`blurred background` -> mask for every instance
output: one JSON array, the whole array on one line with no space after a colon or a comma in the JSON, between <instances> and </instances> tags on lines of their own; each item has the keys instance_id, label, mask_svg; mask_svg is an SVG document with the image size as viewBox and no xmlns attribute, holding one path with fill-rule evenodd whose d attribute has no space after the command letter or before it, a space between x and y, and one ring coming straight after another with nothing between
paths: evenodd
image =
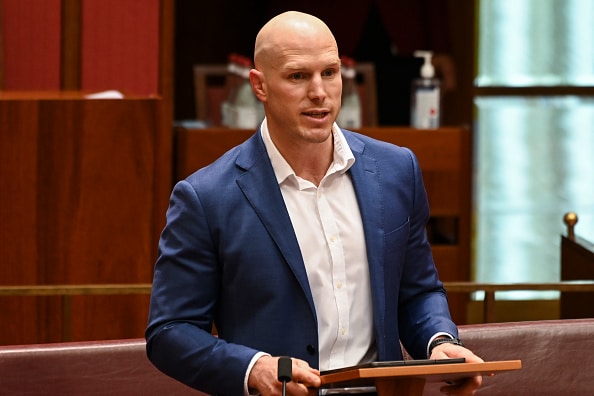
<instances>
[{"instance_id":1,"label":"blurred background","mask_svg":"<svg viewBox=\"0 0 594 396\"><path fill-rule=\"evenodd\" d=\"M194 65L225 65L231 52L252 57L255 37L260 27L273 15L291 9L309 12L323 19L335 33L341 54L374 65L377 87L378 127L409 126L410 81L417 77L421 61L411 55L416 49L431 50L442 63L437 69L443 85L442 126L463 126L471 130L472 158L470 258L470 280L481 282L554 282L560 280L560 235L566 232L561 216L570 210L579 213L576 234L594 241L594 0L439 0L297 1L89 0L0 0L0 96L17 93L118 90L128 97L158 100L153 111L157 128L148 132L160 136L155 147L143 147L143 157L164 150L152 165L155 175L162 164L173 162L172 124L197 120ZM20 255L15 254L15 227L27 226L16 222L13 205L23 197L4 182L0 188L1 266L7 274L1 284L63 282L69 277L52 277L52 269L37 270L29 277L21 276L20 265L26 267L27 240L19 242ZM149 187L156 197L149 205L148 233L139 245L143 261L134 267L142 282L150 282L157 240L175 173L168 171ZM1 154L0 177L16 177L3 160L15 151L8 121L15 114L7 104L0 114ZM500 299L558 301L558 292L515 292L500 293ZM43 169L44 164L36 164L48 184L61 168ZM103 282L127 282L114 271L101 278ZM54 243L37 234L36 241L47 249ZM47 152L42 144L24 155L40 155ZM23 169L21 181L33 176ZM24 121L33 113L25 113L16 120ZM80 283L92 278L71 278ZM10 312L20 312L17 304Z\"/></svg>"}]
</instances>

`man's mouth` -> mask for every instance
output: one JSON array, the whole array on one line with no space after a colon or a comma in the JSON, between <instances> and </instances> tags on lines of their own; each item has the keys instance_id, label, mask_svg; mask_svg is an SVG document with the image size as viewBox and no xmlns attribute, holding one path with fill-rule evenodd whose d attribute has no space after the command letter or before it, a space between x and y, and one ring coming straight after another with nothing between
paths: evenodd
<instances>
[{"instance_id":1,"label":"man's mouth","mask_svg":"<svg viewBox=\"0 0 594 396\"><path fill-rule=\"evenodd\" d=\"M320 118L320 119L325 117L329 112L305 112L304 114L310 117L316 118Z\"/></svg>"}]
</instances>

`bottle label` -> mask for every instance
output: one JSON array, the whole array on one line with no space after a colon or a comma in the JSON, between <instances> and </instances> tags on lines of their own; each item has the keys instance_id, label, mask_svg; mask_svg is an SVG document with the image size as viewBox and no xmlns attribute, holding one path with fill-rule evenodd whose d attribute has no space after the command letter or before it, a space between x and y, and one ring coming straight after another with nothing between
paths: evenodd
<instances>
[{"instance_id":1,"label":"bottle label","mask_svg":"<svg viewBox=\"0 0 594 396\"><path fill-rule=\"evenodd\" d=\"M343 106L340 111L336 121L340 127L349 129L352 128L356 129L361 127L361 112L359 108L354 106Z\"/></svg>"},{"instance_id":2,"label":"bottle label","mask_svg":"<svg viewBox=\"0 0 594 396\"><path fill-rule=\"evenodd\" d=\"M235 123L235 127L242 129L253 129L257 128L262 120L260 112L258 108L254 106L238 106L234 109L235 111L234 117Z\"/></svg>"},{"instance_id":3,"label":"bottle label","mask_svg":"<svg viewBox=\"0 0 594 396\"><path fill-rule=\"evenodd\" d=\"M232 126L231 117L231 106L229 102L224 100L221 104L221 125L229 127Z\"/></svg>"},{"instance_id":4,"label":"bottle label","mask_svg":"<svg viewBox=\"0 0 594 396\"><path fill-rule=\"evenodd\" d=\"M418 128L439 128L439 99L440 101L439 90L435 89L431 89L429 90L418 90L416 93L415 102L415 110L413 114L413 127Z\"/></svg>"}]
</instances>

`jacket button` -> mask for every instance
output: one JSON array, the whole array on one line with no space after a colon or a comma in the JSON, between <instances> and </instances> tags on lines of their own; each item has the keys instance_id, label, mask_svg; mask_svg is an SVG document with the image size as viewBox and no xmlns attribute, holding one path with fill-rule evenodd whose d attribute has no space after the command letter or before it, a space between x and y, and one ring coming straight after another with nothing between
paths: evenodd
<instances>
[{"instance_id":1,"label":"jacket button","mask_svg":"<svg viewBox=\"0 0 594 396\"><path fill-rule=\"evenodd\" d=\"M314 355L316 352L316 347L314 345L310 344L309 343L306 347L307 351L310 355Z\"/></svg>"}]
</instances>

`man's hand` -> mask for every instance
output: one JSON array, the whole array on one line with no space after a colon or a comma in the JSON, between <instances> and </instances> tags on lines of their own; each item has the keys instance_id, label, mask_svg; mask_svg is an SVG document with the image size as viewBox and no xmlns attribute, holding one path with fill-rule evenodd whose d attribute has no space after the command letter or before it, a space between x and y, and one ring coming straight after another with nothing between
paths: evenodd
<instances>
[{"instance_id":1,"label":"man's hand","mask_svg":"<svg viewBox=\"0 0 594 396\"><path fill-rule=\"evenodd\" d=\"M258 391L261 396L277 396L282 394L282 384L278 379L277 373L278 365L278 357L266 356L262 356L255 363L248 377L248 388ZM292 358L292 381L288 382L286 386L286 394L294 396L303 395L307 395L311 388L318 388L321 384L319 370L311 368L307 362L299 359Z\"/></svg>"},{"instance_id":2,"label":"man's hand","mask_svg":"<svg viewBox=\"0 0 594 396\"><path fill-rule=\"evenodd\" d=\"M465 358L467 363L481 363L484 361L468 349L456 344L448 343L444 343L436 346L432 351L430 359L464 358ZM447 385L441 388L441 392L450 395L474 395L476 391L482 384L482 376L476 376L474 377L468 378L449 385Z\"/></svg>"}]
</instances>

